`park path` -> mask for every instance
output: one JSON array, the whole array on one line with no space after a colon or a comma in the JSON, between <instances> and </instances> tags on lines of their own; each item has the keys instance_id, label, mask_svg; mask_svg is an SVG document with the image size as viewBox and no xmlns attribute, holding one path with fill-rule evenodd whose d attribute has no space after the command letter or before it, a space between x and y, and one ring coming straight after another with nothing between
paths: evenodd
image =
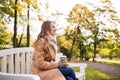
<instances>
[{"instance_id":1,"label":"park path","mask_svg":"<svg viewBox=\"0 0 120 80\"><path fill-rule=\"evenodd\" d=\"M83 62L88 64L86 65L93 67L97 69L105 72L109 74L113 75L117 77L120 77L120 66L111 65L99 63L93 62Z\"/></svg>"}]
</instances>

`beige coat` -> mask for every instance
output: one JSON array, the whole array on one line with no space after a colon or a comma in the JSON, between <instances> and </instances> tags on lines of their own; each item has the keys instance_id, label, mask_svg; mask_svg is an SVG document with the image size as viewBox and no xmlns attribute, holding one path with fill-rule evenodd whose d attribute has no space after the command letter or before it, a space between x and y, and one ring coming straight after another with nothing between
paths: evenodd
<instances>
[{"instance_id":1,"label":"beige coat","mask_svg":"<svg viewBox=\"0 0 120 80\"><path fill-rule=\"evenodd\" d=\"M31 69L32 69L32 73L35 74L39 75L41 79L42 80L65 80L64 76L62 74L58 69L58 65L55 59L56 54L54 48L49 44L44 40L46 39L41 38L38 42L38 43L35 47L34 53L33 56L33 61Z\"/></svg>"}]
</instances>

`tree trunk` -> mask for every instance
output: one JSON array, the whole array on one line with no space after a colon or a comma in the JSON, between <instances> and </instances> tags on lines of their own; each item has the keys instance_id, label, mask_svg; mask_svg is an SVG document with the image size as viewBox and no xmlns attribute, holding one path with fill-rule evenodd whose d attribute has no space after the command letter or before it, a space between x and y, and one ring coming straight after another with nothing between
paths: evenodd
<instances>
[{"instance_id":1,"label":"tree trunk","mask_svg":"<svg viewBox=\"0 0 120 80\"><path fill-rule=\"evenodd\" d=\"M94 60L96 57L96 53L97 49L96 51L97 45L97 38L98 32L98 28L96 28L96 31L94 39L94 52L93 61L96 61Z\"/></svg>"},{"instance_id":2,"label":"tree trunk","mask_svg":"<svg viewBox=\"0 0 120 80\"><path fill-rule=\"evenodd\" d=\"M14 17L14 29L13 42L13 46L14 48L17 47L17 37L16 39L17 33L17 7L16 9L17 0L15 0L15 7L14 12L15 10Z\"/></svg>"},{"instance_id":3,"label":"tree trunk","mask_svg":"<svg viewBox=\"0 0 120 80\"><path fill-rule=\"evenodd\" d=\"M83 47L83 42L81 42L83 41L79 42L79 46L80 52L80 60L83 60L83 55L84 51L82 47Z\"/></svg>"},{"instance_id":4,"label":"tree trunk","mask_svg":"<svg viewBox=\"0 0 120 80\"><path fill-rule=\"evenodd\" d=\"M94 42L94 54L93 61L96 61L94 60L96 57L96 42Z\"/></svg>"},{"instance_id":5,"label":"tree trunk","mask_svg":"<svg viewBox=\"0 0 120 80\"><path fill-rule=\"evenodd\" d=\"M23 36L23 32L20 37L20 39L18 43L18 47L20 47Z\"/></svg>"},{"instance_id":6,"label":"tree trunk","mask_svg":"<svg viewBox=\"0 0 120 80\"><path fill-rule=\"evenodd\" d=\"M69 58L68 56L68 61L71 61L71 55L73 54L73 50L74 46L76 40L75 37L73 38L72 47L71 48Z\"/></svg>"},{"instance_id":7,"label":"tree trunk","mask_svg":"<svg viewBox=\"0 0 120 80\"><path fill-rule=\"evenodd\" d=\"M30 17L29 19L30 16L29 15L30 5L28 1L28 7L27 16L28 20L27 27L27 42L26 46L29 47L30 45Z\"/></svg>"}]
</instances>

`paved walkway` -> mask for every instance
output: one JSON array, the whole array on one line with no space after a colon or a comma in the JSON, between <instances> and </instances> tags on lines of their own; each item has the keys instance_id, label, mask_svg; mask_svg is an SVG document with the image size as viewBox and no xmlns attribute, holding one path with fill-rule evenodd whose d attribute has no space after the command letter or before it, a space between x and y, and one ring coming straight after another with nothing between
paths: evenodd
<instances>
[{"instance_id":1,"label":"paved walkway","mask_svg":"<svg viewBox=\"0 0 120 80\"><path fill-rule=\"evenodd\" d=\"M120 77L120 66L117 66L104 64L92 62L84 62L88 64L87 65L95 68L105 72L109 74L113 75L117 77Z\"/></svg>"}]
</instances>

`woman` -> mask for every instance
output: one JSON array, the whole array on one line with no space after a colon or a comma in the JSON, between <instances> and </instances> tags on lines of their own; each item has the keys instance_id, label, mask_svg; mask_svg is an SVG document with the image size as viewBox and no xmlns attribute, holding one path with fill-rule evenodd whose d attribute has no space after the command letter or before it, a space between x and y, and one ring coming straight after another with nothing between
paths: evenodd
<instances>
[{"instance_id":1,"label":"woman","mask_svg":"<svg viewBox=\"0 0 120 80\"><path fill-rule=\"evenodd\" d=\"M36 74L40 76L41 80L77 80L75 76L75 75L74 71L70 68L67 67L67 65L68 65L66 61L61 61L57 62L55 58L56 56L57 48L55 36L56 36L56 31L55 22L53 21L47 21L43 22L43 23L41 27L41 32L40 32L36 41L34 45L34 52L33 56L32 71L33 74Z\"/></svg>"}]
</instances>

